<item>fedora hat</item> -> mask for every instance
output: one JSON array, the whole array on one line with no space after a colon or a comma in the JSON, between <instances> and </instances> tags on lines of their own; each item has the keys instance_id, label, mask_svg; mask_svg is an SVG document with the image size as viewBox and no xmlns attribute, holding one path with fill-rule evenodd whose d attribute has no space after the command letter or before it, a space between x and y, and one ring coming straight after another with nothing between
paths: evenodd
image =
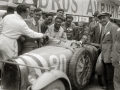
<instances>
[{"instance_id":1,"label":"fedora hat","mask_svg":"<svg viewBox=\"0 0 120 90\"><path fill-rule=\"evenodd\" d=\"M98 18L100 18L102 16L107 16L111 17L112 15L108 12L100 12L102 13L98 14Z\"/></svg>"},{"instance_id":2,"label":"fedora hat","mask_svg":"<svg viewBox=\"0 0 120 90\"><path fill-rule=\"evenodd\" d=\"M99 13L99 11L95 11L93 16L97 16Z\"/></svg>"}]
</instances>

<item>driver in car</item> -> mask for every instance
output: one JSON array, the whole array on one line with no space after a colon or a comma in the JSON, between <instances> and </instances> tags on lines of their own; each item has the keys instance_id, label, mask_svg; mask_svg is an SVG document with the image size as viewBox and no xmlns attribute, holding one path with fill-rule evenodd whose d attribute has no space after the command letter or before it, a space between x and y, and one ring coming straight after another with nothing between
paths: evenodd
<instances>
[{"instance_id":1,"label":"driver in car","mask_svg":"<svg viewBox=\"0 0 120 90\"><path fill-rule=\"evenodd\" d=\"M63 40L61 41L67 40L66 32L65 34L63 27L62 29L61 25L63 21L63 18L61 17L56 17L55 20L55 24L53 24L50 26L48 28L46 32L46 33L49 37L50 40L56 40L60 41Z\"/></svg>"},{"instance_id":2,"label":"driver in car","mask_svg":"<svg viewBox=\"0 0 120 90\"><path fill-rule=\"evenodd\" d=\"M84 21L82 21L78 23L78 26L74 27L73 30L73 39L78 41L79 44L82 44L87 42L88 35L89 31L88 27L86 26Z\"/></svg>"}]
</instances>

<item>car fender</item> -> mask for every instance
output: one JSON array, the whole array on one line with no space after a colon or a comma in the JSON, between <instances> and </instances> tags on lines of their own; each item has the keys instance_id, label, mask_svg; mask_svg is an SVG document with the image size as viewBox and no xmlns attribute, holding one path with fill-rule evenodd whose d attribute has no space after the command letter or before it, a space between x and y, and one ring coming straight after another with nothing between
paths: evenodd
<instances>
[{"instance_id":1,"label":"car fender","mask_svg":"<svg viewBox=\"0 0 120 90\"><path fill-rule=\"evenodd\" d=\"M69 87L69 89L66 90L73 90L71 89L71 85L69 80L66 74L61 71L58 70L53 70L43 73L43 75L39 77L31 87L32 90L39 90L50 84L51 83L54 81L58 79L60 79L61 81L64 81L63 83L65 84L65 81L67 83L68 86L67 87ZM66 86L66 85L65 86Z\"/></svg>"}]
</instances>

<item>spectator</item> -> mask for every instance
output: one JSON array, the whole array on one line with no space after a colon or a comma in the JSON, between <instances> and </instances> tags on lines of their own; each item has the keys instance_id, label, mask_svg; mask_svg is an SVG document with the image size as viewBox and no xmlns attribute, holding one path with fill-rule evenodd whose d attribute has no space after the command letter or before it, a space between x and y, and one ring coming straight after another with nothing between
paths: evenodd
<instances>
[{"instance_id":1,"label":"spectator","mask_svg":"<svg viewBox=\"0 0 120 90\"><path fill-rule=\"evenodd\" d=\"M74 39L73 38L73 29L76 25L71 21L73 21L73 17L70 15L66 17L66 21L62 23L62 27L63 27L67 35L67 39L70 40Z\"/></svg>"},{"instance_id":2,"label":"spectator","mask_svg":"<svg viewBox=\"0 0 120 90\"><path fill-rule=\"evenodd\" d=\"M24 5L18 5L16 9L17 10L17 14L6 15L8 16L4 17L3 22L5 23L2 23L3 27L2 32L0 36L1 40L0 41L0 53L1 57L0 58L1 60L5 60L10 59L17 56L18 54L18 49L17 40L22 34L28 36L32 38L42 38L46 36L47 35L45 35L41 33L34 32L34 31L30 29L23 19L26 18L27 14L26 6ZM1 64L0 66L1 68Z\"/></svg>"},{"instance_id":3,"label":"spectator","mask_svg":"<svg viewBox=\"0 0 120 90\"><path fill-rule=\"evenodd\" d=\"M29 18L29 19L34 17L34 11L36 8L36 6L35 5L31 5L29 8L29 15L26 17ZM28 10L27 9L27 11L28 11Z\"/></svg>"},{"instance_id":4,"label":"spectator","mask_svg":"<svg viewBox=\"0 0 120 90\"><path fill-rule=\"evenodd\" d=\"M99 18L101 25L102 23L102 27L101 31L102 29L101 43L102 55L101 53L102 57L102 58L104 66L104 75L106 86L104 88L107 90L114 90L113 87L113 77L114 69L111 62L111 57L110 57L113 50L113 46L116 38L116 32L117 34L118 25L117 27L114 23L110 22L110 17L113 16L109 13L107 12L103 12L99 14L98 13L98 18Z\"/></svg>"},{"instance_id":5,"label":"spectator","mask_svg":"<svg viewBox=\"0 0 120 90\"><path fill-rule=\"evenodd\" d=\"M113 46L113 51L111 57L112 57L111 61L112 59L112 64L114 67L114 90L119 90L120 88L120 27L117 31L116 40Z\"/></svg>"},{"instance_id":6,"label":"spectator","mask_svg":"<svg viewBox=\"0 0 120 90\"><path fill-rule=\"evenodd\" d=\"M80 43L81 44L86 42L88 37L88 32L89 34L88 27L87 29L84 21L82 21L78 23L78 26L74 27L73 30L73 39L79 41Z\"/></svg>"},{"instance_id":7,"label":"spectator","mask_svg":"<svg viewBox=\"0 0 120 90\"><path fill-rule=\"evenodd\" d=\"M52 21L53 25L55 22L55 18L58 17L62 17L64 22L64 9L58 9L56 15L55 17L54 15L53 22Z\"/></svg>"},{"instance_id":8,"label":"spectator","mask_svg":"<svg viewBox=\"0 0 120 90\"><path fill-rule=\"evenodd\" d=\"M46 16L45 22L44 20L40 25L40 27L41 33L45 33L48 28L48 27L52 22L53 18L53 14L47 13L49 14L44 15Z\"/></svg>"},{"instance_id":9,"label":"spectator","mask_svg":"<svg viewBox=\"0 0 120 90\"><path fill-rule=\"evenodd\" d=\"M49 39L55 39L62 40L67 39L67 37L65 33L64 34L64 30L61 26L61 25L63 21L64 20L60 17L56 17L55 20L55 24L53 24L50 26L49 27L47 31L46 30L46 34L50 37L52 37Z\"/></svg>"},{"instance_id":10,"label":"spectator","mask_svg":"<svg viewBox=\"0 0 120 90\"><path fill-rule=\"evenodd\" d=\"M33 39L27 36L22 36L21 39L22 43L23 42L21 54L28 52L37 48L38 48L39 44L39 43L38 39ZM39 28L39 19L41 18L42 14L42 10L39 8L38 8L34 10L34 15L35 13L34 18L28 19L25 20L30 29L34 30L35 32L39 32L40 31Z\"/></svg>"},{"instance_id":11,"label":"spectator","mask_svg":"<svg viewBox=\"0 0 120 90\"><path fill-rule=\"evenodd\" d=\"M5 15L4 14L2 18L3 18L7 15L12 14L14 14L14 8L9 6L8 5L7 12Z\"/></svg>"},{"instance_id":12,"label":"spectator","mask_svg":"<svg viewBox=\"0 0 120 90\"><path fill-rule=\"evenodd\" d=\"M93 28L98 22L99 24L99 20L97 16L99 13L99 11L95 11L94 16L93 14L94 18L93 20L89 25L89 31L90 29L89 36L89 40L90 38L89 42L92 43L93 43L94 36L93 38L94 34L93 36Z\"/></svg>"}]
</instances>

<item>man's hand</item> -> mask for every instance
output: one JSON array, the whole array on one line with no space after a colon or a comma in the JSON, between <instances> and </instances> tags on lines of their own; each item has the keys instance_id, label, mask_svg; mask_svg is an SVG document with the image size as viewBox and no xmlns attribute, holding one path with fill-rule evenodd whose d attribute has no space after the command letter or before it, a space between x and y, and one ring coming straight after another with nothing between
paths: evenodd
<instances>
[{"instance_id":1,"label":"man's hand","mask_svg":"<svg viewBox=\"0 0 120 90\"><path fill-rule=\"evenodd\" d=\"M48 35L44 34L43 35L43 43L47 43L49 40L49 39Z\"/></svg>"},{"instance_id":2,"label":"man's hand","mask_svg":"<svg viewBox=\"0 0 120 90\"><path fill-rule=\"evenodd\" d=\"M78 47L82 47L82 41L76 41L76 43Z\"/></svg>"}]
</instances>

